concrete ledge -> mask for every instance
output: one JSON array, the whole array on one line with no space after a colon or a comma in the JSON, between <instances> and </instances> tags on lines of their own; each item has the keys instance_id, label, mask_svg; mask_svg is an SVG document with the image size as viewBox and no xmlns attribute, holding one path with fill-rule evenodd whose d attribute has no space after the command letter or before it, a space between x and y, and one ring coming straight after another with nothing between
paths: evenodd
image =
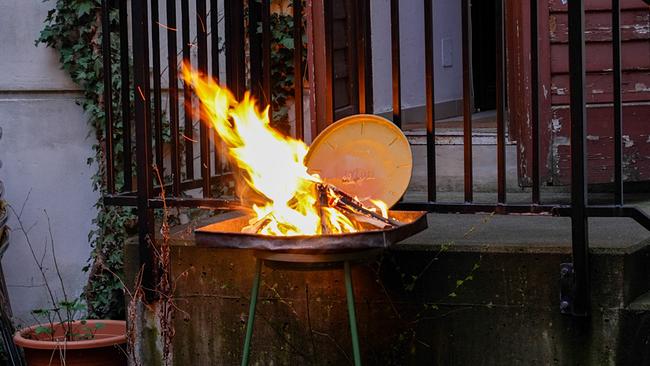
<instances>
[{"instance_id":1,"label":"concrete ledge","mask_svg":"<svg viewBox=\"0 0 650 366\"><path fill-rule=\"evenodd\" d=\"M592 277L592 314L590 318L579 320L559 315L559 263L571 261L566 226L562 219L543 222L542 218L451 215L429 215L430 229L393 248L378 261L354 267L353 274L361 343L365 364L374 365L535 365L630 365L645 364L647 352L630 333L643 331L639 318L647 319L647 311L631 313L628 307L648 289L650 246L648 242L640 243L641 231L631 231L631 226L616 227L621 223L599 222L591 227L598 233L609 229L619 240L606 245L606 238L591 251ZM188 275L177 282L176 300L180 309L175 318L174 361L176 365L237 364L240 357L254 263L251 253L240 250L218 250L193 246L190 231L182 227L176 234L172 253L173 277L187 271ZM348 364L351 353L342 271L337 268L318 272L281 270L265 267L252 348L252 364L305 365L329 365ZM137 247L128 245L128 267L133 274ZM146 333L152 338L156 333L150 329Z\"/></svg>"},{"instance_id":2,"label":"concrete ledge","mask_svg":"<svg viewBox=\"0 0 650 366\"><path fill-rule=\"evenodd\" d=\"M435 103L435 119L439 120L462 115L463 111L463 103L462 98L458 100L452 100L443 102ZM426 108L423 104L422 106L408 107L402 109L402 123L421 122L426 120ZM378 115L388 119L392 119L392 111L386 111L388 112L378 113Z\"/></svg>"}]
</instances>

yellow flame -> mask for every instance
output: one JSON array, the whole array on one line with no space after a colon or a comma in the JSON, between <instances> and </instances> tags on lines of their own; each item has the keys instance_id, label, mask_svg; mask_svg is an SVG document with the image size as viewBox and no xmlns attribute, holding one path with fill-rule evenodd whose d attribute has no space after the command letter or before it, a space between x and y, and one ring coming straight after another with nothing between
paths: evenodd
<instances>
[{"instance_id":1,"label":"yellow flame","mask_svg":"<svg viewBox=\"0 0 650 366\"><path fill-rule=\"evenodd\" d=\"M204 77L187 65L183 65L182 71L184 80L193 87L201 102L201 107L211 125L216 131L227 147L229 156L242 171L245 183L264 198L263 204L251 206L256 216L251 219L251 223L266 219L266 224L260 228L259 234L284 236L295 235L318 235L324 232L333 233L353 232L359 230L359 226L338 209L330 207L321 207L318 201L317 184L321 181L319 177L308 173L304 161L308 148L302 141L283 135L271 127L268 114L269 108L260 111L248 91L240 102L229 91L210 78Z\"/></svg>"},{"instance_id":2,"label":"yellow flame","mask_svg":"<svg viewBox=\"0 0 650 366\"><path fill-rule=\"evenodd\" d=\"M371 199L369 201L378 209L380 213L383 217L388 218L388 207L384 201Z\"/></svg>"}]
</instances>

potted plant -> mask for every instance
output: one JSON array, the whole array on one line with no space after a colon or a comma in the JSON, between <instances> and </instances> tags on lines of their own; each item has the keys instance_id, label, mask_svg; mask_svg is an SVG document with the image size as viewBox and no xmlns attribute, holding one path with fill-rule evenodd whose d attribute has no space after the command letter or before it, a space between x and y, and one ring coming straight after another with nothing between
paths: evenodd
<instances>
[{"instance_id":1,"label":"potted plant","mask_svg":"<svg viewBox=\"0 0 650 366\"><path fill-rule=\"evenodd\" d=\"M60 297L56 295L46 275L46 269L43 263L37 256L29 236L20 218L20 214L15 212L14 207L8 206L16 218L18 229L22 234L40 273L49 298L50 308L31 310L37 324L18 330L14 336L14 343L23 349L28 366L53 365L69 365L108 366L127 365L126 348L126 322L121 320L91 320L85 319L86 305L81 299L72 299L68 296L57 261L54 242L49 218L45 212L48 221L50 251L54 269L60 284Z\"/></svg>"}]
</instances>

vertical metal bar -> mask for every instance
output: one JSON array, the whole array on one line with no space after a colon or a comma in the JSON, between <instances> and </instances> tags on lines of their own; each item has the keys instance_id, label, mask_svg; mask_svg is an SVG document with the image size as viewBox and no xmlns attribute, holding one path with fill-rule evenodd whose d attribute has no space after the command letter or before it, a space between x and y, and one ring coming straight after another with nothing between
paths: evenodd
<instances>
[{"instance_id":1,"label":"vertical metal bar","mask_svg":"<svg viewBox=\"0 0 650 366\"><path fill-rule=\"evenodd\" d=\"M196 0L196 17L197 39L197 64L199 73L204 77L208 75L208 53L207 30L207 15L206 0ZM203 197L210 197L210 131L205 113L201 107L199 124L200 134L200 161L201 167L202 189Z\"/></svg>"},{"instance_id":2,"label":"vertical metal bar","mask_svg":"<svg viewBox=\"0 0 650 366\"><path fill-rule=\"evenodd\" d=\"M224 39L226 75L226 83L228 87L233 91L231 82L233 78L232 74L233 70L231 66L232 62L233 44L233 37L231 36L232 30L232 6L231 1L224 1Z\"/></svg>"},{"instance_id":3,"label":"vertical metal bar","mask_svg":"<svg viewBox=\"0 0 650 366\"><path fill-rule=\"evenodd\" d=\"M303 102L303 64L302 60L303 50L302 35L303 37L302 16L302 0L293 0L293 19L294 27L293 31L294 49L294 96L295 110L296 138L300 139L304 139L304 125Z\"/></svg>"},{"instance_id":4,"label":"vertical metal bar","mask_svg":"<svg viewBox=\"0 0 650 366\"><path fill-rule=\"evenodd\" d=\"M188 83L184 82L183 87L184 119L184 126L183 133L184 137L185 153L186 178L190 180L194 179L194 163L193 140L192 98L191 87ZM181 0L181 12L182 46L183 64L191 65L191 52L189 9L189 0Z\"/></svg>"},{"instance_id":5,"label":"vertical metal bar","mask_svg":"<svg viewBox=\"0 0 650 366\"><path fill-rule=\"evenodd\" d=\"M249 53L250 59L250 89L252 93L257 99L261 101L262 91L262 53L261 32L258 32L258 26L260 25L261 13L261 3L255 0L249 0L248 11L249 19L248 23L249 45L250 49Z\"/></svg>"},{"instance_id":6,"label":"vertical metal bar","mask_svg":"<svg viewBox=\"0 0 650 366\"><path fill-rule=\"evenodd\" d=\"M496 19L496 51L496 112L497 134L497 202L501 204L506 204L506 146L505 125L506 111L505 50L505 20L504 13L505 11L504 0L496 0L496 7L495 11Z\"/></svg>"},{"instance_id":7,"label":"vertical metal bar","mask_svg":"<svg viewBox=\"0 0 650 366\"><path fill-rule=\"evenodd\" d=\"M229 88L237 98L243 97L245 86L245 57L244 22L243 3L239 1L224 1L225 8L226 30L225 39L226 37L227 83Z\"/></svg>"},{"instance_id":8,"label":"vertical metal bar","mask_svg":"<svg viewBox=\"0 0 650 366\"><path fill-rule=\"evenodd\" d=\"M541 199L540 196L540 137L539 132L540 104L539 100L540 96L539 75L539 36L538 29L539 25L538 14L538 0L531 0L530 5L530 20L531 42L531 109L532 165L532 203L539 204Z\"/></svg>"},{"instance_id":9,"label":"vertical metal bar","mask_svg":"<svg viewBox=\"0 0 650 366\"><path fill-rule=\"evenodd\" d=\"M623 170L622 166L623 154L623 144L622 140L623 126L622 103L621 78L622 78L621 53L621 46L620 15L621 13L620 0L612 0L612 37L613 59L613 81L614 103L614 145L615 149L614 156L614 179L615 183L614 194L614 200L616 205L622 205L624 192L623 183Z\"/></svg>"},{"instance_id":10,"label":"vertical metal bar","mask_svg":"<svg viewBox=\"0 0 650 366\"><path fill-rule=\"evenodd\" d=\"M173 195L177 198L180 194L180 185L181 181L180 168L180 152L179 119L178 76L177 43L176 0L167 0L166 10L168 58L169 88L169 112L172 152L171 150L172 189Z\"/></svg>"},{"instance_id":11,"label":"vertical metal bar","mask_svg":"<svg viewBox=\"0 0 650 366\"><path fill-rule=\"evenodd\" d=\"M366 0L362 0L354 2L353 7L354 14L352 15L353 19L357 19L359 25L357 28L356 39L357 61L358 101L358 112L365 115L366 111L365 88L366 88L365 71L366 64L365 45L365 30L367 21L365 12Z\"/></svg>"},{"instance_id":12,"label":"vertical metal bar","mask_svg":"<svg viewBox=\"0 0 650 366\"><path fill-rule=\"evenodd\" d=\"M471 34L471 14L470 12L471 0L462 0L462 52L463 74L463 113L464 121L463 126L464 148L464 198L466 202L473 202L473 180L472 145L472 102L471 81L472 83L471 52L472 43Z\"/></svg>"},{"instance_id":13,"label":"vertical metal bar","mask_svg":"<svg viewBox=\"0 0 650 366\"><path fill-rule=\"evenodd\" d=\"M584 98L585 75L584 8L584 0L569 0L568 8L569 32L570 97L571 117L571 155L572 177L571 181L572 203L571 219L572 223L572 241L573 263L575 273L573 314L581 316L587 315L590 297L588 255L588 221L586 209L587 201L586 144L585 140L586 134L586 108Z\"/></svg>"},{"instance_id":14,"label":"vertical metal bar","mask_svg":"<svg viewBox=\"0 0 650 366\"><path fill-rule=\"evenodd\" d=\"M264 105L271 105L272 101L271 78L271 29L270 22L271 18L270 11L270 0L262 0L262 53L263 73L262 77L263 83L263 89ZM272 108L270 108L268 113L272 114Z\"/></svg>"},{"instance_id":15,"label":"vertical metal bar","mask_svg":"<svg viewBox=\"0 0 650 366\"><path fill-rule=\"evenodd\" d=\"M153 86L154 90L153 97L153 118L155 129L155 160L161 176L164 181L163 152L163 131L161 100L161 69L160 60L159 11L158 0L151 0L151 18L152 58Z\"/></svg>"},{"instance_id":16,"label":"vertical metal bar","mask_svg":"<svg viewBox=\"0 0 650 366\"><path fill-rule=\"evenodd\" d=\"M130 81L129 48L129 37L127 1L119 1L120 53L121 92L120 103L121 103L122 131L123 151L124 185L124 191L132 191L132 157L131 134L131 109L130 94L131 96Z\"/></svg>"},{"instance_id":17,"label":"vertical metal bar","mask_svg":"<svg viewBox=\"0 0 650 366\"><path fill-rule=\"evenodd\" d=\"M397 126L401 128L401 86L400 63L400 55L399 12L399 0L390 0L391 19L391 54L392 76L392 97L393 121Z\"/></svg>"},{"instance_id":18,"label":"vertical metal bar","mask_svg":"<svg viewBox=\"0 0 650 366\"><path fill-rule=\"evenodd\" d=\"M334 90L333 53L333 24L334 18L333 14L334 0L324 0L325 20L324 19L325 37L325 73L326 93L324 110L325 108L325 126L328 126L334 123ZM315 134L313 134L311 138L315 138Z\"/></svg>"},{"instance_id":19,"label":"vertical metal bar","mask_svg":"<svg viewBox=\"0 0 650 366\"><path fill-rule=\"evenodd\" d=\"M425 43L425 67L426 97L426 125L427 163L427 198L430 203L436 201L436 167L435 144L435 102L434 71L435 67L434 62L434 38L433 15L433 0L424 0L424 21Z\"/></svg>"},{"instance_id":20,"label":"vertical metal bar","mask_svg":"<svg viewBox=\"0 0 650 366\"><path fill-rule=\"evenodd\" d=\"M211 75L214 80L220 80L219 49L219 23L218 0L210 0L210 25L211 57ZM220 161L218 145L219 137L216 129L213 133L213 145L214 153L213 157L215 174L220 174Z\"/></svg>"},{"instance_id":21,"label":"vertical metal bar","mask_svg":"<svg viewBox=\"0 0 650 366\"><path fill-rule=\"evenodd\" d=\"M351 333L351 337L353 349L354 366L361 366L361 355L358 335L356 314L354 294L351 270L349 261L344 261L344 272L346 292L346 296L349 322Z\"/></svg>"},{"instance_id":22,"label":"vertical metal bar","mask_svg":"<svg viewBox=\"0 0 650 366\"><path fill-rule=\"evenodd\" d=\"M210 0L210 30L211 52L212 50L211 59L211 75L214 80L218 80L220 71L219 56L219 21L218 0Z\"/></svg>"},{"instance_id":23,"label":"vertical metal bar","mask_svg":"<svg viewBox=\"0 0 650 366\"><path fill-rule=\"evenodd\" d=\"M147 6L147 1L131 1L132 10L133 50L134 90L135 94L134 103L135 110L136 144L136 156L138 172L137 177L137 202L140 263L146 267L143 276L143 288L148 289L154 288L155 280L157 274L150 246L150 240L155 240L152 236L153 228L153 220L152 211L148 206L148 201L151 195L152 187L151 151L150 146L151 138L149 69ZM150 300L156 294L147 290L147 296Z\"/></svg>"},{"instance_id":24,"label":"vertical metal bar","mask_svg":"<svg viewBox=\"0 0 650 366\"><path fill-rule=\"evenodd\" d=\"M247 366L249 363L250 348L253 334L255 314L256 306L258 298L261 274L262 270L262 259L256 259L255 271L251 293L248 318L247 322L245 339L242 359L241 364L243 366Z\"/></svg>"},{"instance_id":25,"label":"vertical metal bar","mask_svg":"<svg viewBox=\"0 0 650 366\"><path fill-rule=\"evenodd\" d=\"M102 45L103 67L103 78L104 88L103 92L104 104L105 134L105 149L106 183L107 191L112 194L115 192L114 165L113 136L113 117L112 94L112 81L111 44L110 39L111 35L110 26L110 8L108 0L102 0L101 4L102 8L101 22L102 26Z\"/></svg>"}]
</instances>

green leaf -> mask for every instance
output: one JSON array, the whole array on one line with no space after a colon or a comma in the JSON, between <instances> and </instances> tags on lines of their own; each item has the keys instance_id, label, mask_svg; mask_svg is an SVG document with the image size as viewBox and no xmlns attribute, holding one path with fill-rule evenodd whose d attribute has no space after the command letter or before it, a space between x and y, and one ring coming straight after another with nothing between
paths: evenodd
<instances>
[{"instance_id":1,"label":"green leaf","mask_svg":"<svg viewBox=\"0 0 650 366\"><path fill-rule=\"evenodd\" d=\"M45 326L37 326L34 331L36 335L47 334L53 334L53 330L51 327Z\"/></svg>"},{"instance_id":2,"label":"green leaf","mask_svg":"<svg viewBox=\"0 0 650 366\"><path fill-rule=\"evenodd\" d=\"M288 49L294 49L294 42L293 38L283 38L278 42Z\"/></svg>"},{"instance_id":3,"label":"green leaf","mask_svg":"<svg viewBox=\"0 0 650 366\"><path fill-rule=\"evenodd\" d=\"M94 8L94 4L91 2L85 1L87 2L78 2L75 4L77 8L77 15L80 17L84 15L90 14L91 10Z\"/></svg>"}]
</instances>

